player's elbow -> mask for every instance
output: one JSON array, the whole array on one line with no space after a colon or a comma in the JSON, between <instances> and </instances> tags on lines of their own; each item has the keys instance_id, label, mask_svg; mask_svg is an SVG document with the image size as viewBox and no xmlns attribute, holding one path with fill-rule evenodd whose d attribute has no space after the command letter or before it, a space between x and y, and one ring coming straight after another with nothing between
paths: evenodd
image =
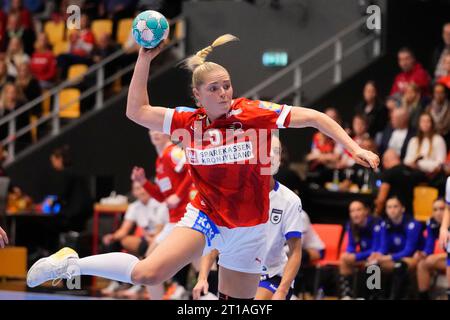
<instances>
[{"instance_id":1,"label":"player's elbow","mask_svg":"<svg viewBox=\"0 0 450 320\"><path fill-rule=\"evenodd\" d=\"M317 128L319 123L320 123L320 119L321 115L325 115L320 112L313 109L306 108L300 107L293 107L291 111L290 127L300 128L301 127L313 127Z\"/></svg>"}]
</instances>

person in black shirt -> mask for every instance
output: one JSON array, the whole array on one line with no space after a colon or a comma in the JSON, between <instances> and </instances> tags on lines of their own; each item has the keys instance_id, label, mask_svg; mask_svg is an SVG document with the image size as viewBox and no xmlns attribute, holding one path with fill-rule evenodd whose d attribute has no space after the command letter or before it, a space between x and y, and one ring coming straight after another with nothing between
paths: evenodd
<instances>
[{"instance_id":1,"label":"person in black shirt","mask_svg":"<svg viewBox=\"0 0 450 320\"><path fill-rule=\"evenodd\" d=\"M412 169L402 164L399 155L392 149L388 149L383 156L383 164L384 170L381 175L381 185L377 196L375 200L375 212L380 216L384 211L384 207L387 199L390 197L395 195L404 203L407 214L413 214L412 208L413 192L414 187L421 181L421 177L416 174Z\"/></svg>"}]
</instances>

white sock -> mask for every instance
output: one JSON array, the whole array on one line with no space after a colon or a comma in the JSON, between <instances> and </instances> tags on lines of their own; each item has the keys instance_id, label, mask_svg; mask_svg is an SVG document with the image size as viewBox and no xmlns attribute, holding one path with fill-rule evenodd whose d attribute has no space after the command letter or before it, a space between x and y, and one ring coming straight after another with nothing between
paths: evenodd
<instances>
[{"instance_id":1,"label":"white sock","mask_svg":"<svg viewBox=\"0 0 450 320\"><path fill-rule=\"evenodd\" d=\"M162 300L164 295L164 285L162 282L161 284L149 286L146 286L150 296L151 301L152 300Z\"/></svg>"},{"instance_id":2,"label":"white sock","mask_svg":"<svg viewBox=\"0 0 450 320\"><path fill-rule=\"evenodd\" d=\"M132 270L139 261L139 259L133 255L119 252L110 253L90 256L78 260L78 265L80 269L81 275L85 275L98 276L109 279L132 284L131 277Z\"/></svg>"}]
</instances>

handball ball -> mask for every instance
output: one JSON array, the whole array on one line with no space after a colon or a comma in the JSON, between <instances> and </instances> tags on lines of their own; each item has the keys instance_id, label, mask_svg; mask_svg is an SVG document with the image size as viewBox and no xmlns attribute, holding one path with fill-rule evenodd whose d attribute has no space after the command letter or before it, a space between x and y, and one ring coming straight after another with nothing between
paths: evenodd
<instances>
[{"instance_id":1,"label":"handball ball","mask_svg":"<svg viewBox=\"0 0 450 320\"><path fill-rule=\"evenodd\" d=\"M143 47L148 49L156 47L162 41L168 37L169 31L169 25L167 19L160 13L156 11L151 10L147 10L137 15L133 22L132 29L132 33L135 40L139 45Z\"/></svg>"}]
</instances>

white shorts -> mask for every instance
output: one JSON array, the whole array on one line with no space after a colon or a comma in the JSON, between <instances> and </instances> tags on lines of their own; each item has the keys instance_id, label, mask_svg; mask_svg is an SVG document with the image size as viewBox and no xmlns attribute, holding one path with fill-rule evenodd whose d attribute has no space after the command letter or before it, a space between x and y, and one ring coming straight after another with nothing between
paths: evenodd
<instances>
[{"instance_id":1,"label":"white shorts","mask_svg":"<svg viewBox=\"0 0 450 320\"><path fill-rule=\"evenodd\" d=\"M223 267L231 270L248 273L262 274L262 262L266 247L266 223L248 227L239 227L230 229L226 227L216 226L212 220L203 212L188 204L186 208L187 211L182 219L178 222L177 226L184 227L188 227L198 231L205 235L205 247L202 255L208 254L211 250L216 249L219 251L219 259L218 264Z\"/></svg>"},{"instance_id":2,"label":"white shorts","mask_svg":"<svg viewBox=\"0 0 450 320\"><path fill-rule=\"evenodd\" d=\"M160 244L172 231L177 224L178 223L166 223L161 231L155 238L155 243Z\"/></svg>"}]
</instances>

